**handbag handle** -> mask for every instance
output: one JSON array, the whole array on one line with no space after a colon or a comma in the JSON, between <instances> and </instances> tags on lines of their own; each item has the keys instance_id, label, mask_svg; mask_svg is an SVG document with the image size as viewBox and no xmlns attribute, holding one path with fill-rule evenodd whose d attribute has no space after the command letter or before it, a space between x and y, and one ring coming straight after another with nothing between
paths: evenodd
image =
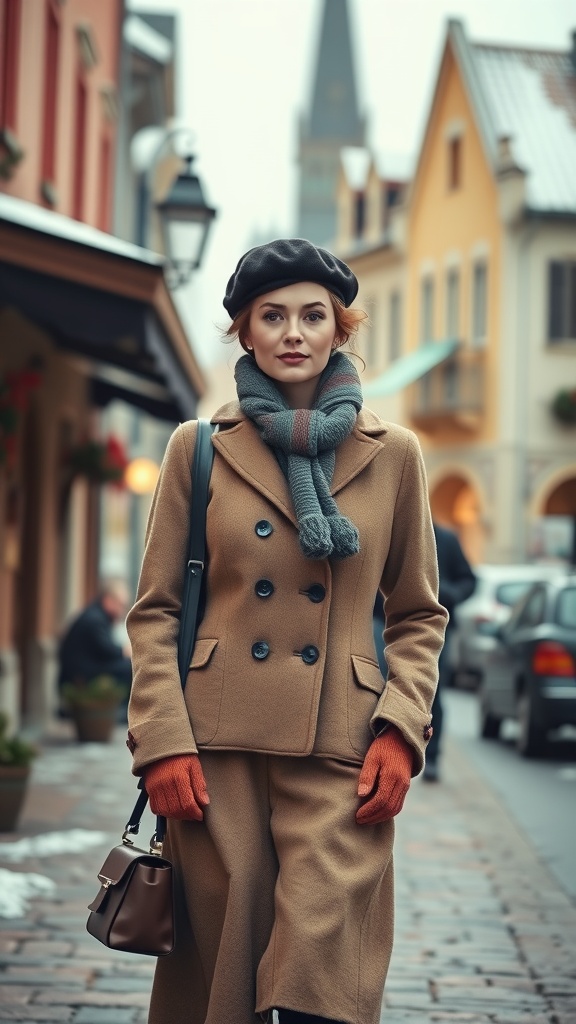
<instances>
[{"instance_id":1,"label":"handbag handle","mask_svg":"<svg viewBox=\"0 0 576 1024\"><path fill-rule=\"evenodd\" d=\"M206 559L206 517L208 501L208 492L214 452L210 436L219 428L205 419L198 419L193 462L191 472L191 506L186 568L185 568L178 642L178 664L181 686L184 691L195 641L197 628L203 612L201 601L203 594L202 586ZM141 818L149 798L142 777L137 785L141 791L123 834L123 842L130 844L129 836L138 834ZM156 830L150 842L150 852L161 855L166 829L166 819L162 816L156 816Z\"/></svg>"}]
</instances>

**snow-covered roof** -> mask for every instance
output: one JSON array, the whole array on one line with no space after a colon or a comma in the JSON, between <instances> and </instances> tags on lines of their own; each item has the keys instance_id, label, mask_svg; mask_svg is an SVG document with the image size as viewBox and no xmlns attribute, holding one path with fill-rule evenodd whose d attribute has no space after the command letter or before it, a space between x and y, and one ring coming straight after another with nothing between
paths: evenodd
<instances>
[{"instance_id":1,"label":"snow-covered roof","mask_svg":"<svg viewBox=\"0 0 576 1024\"><path fill-rule=\"evenodd\" d=\"M412 178L415 168L416 161L413 154L409 154L393 153L388 151L378 152L375 157L375 164L378 175L383 181L398 182L407 182Z\"/></svg>"},{"instance_id":2,"label":"snow-covered roof","mask_svg":"<svg viewBox=\"0 0 576 1024\"><path fill-rule=\"evenodd\" d=\"M348 146L341 149L341 161L347 183L352 190L360 191L365 187L371 160L371 153L367 148L361 147L352 147Z\"/></svg>"},{"instance_id":3,"label":"snow-covered roof","mask_svg":"<svg viewBox=\"0 0 576 1024\"><path fill-rule=\"evenodd\" d=\"M503 136L510 137L513 160L526 172L527 204L532 209L554 212L576 211L576 76L568 53L541 51L519 48L472 44L471 48L477 75L488 109L494 141Z\"/></svg>"},{"instance_id":4,"label":"snow-covered roof","mask_svg":"<svg viewBox=\"0 0 576 1024\"><path fill-rule=\"evenodd\" d=\"M60 239L154 266L162 266L165 262L164 257L151 251L101 231L91 226L60 214L46 209L35 204L0 193L0 221L4 221Z\"/></svg>"},{"instance_id":5,"label":"snow-covered roof","mask_svg":"<svg viewBox=\"0 0 576 1024\"><path fill-rule=\"evenodd\" d=\"M497 174L498 168L499 139L508 138L513 162L526 173L526 205L532 210L559 214L576 212L576 74L571 53L511 46L471 43L467 38L463 23L458 19L449 19L448 37L462 74L474 112L476 121L488 160Z\"/></svg>"},{"instance_id":6,"label":"snow-covered roof","mask_svg":"<svg viewBox=\"0 0 576 1024\"><path fill-rule=\"evenodd\" d=\"M165 36L158 32L136 14L129 14L124 21L123 34L126 43L160 64L167 64L173 58L173 45Z\"/></svg>"}]
</instances>

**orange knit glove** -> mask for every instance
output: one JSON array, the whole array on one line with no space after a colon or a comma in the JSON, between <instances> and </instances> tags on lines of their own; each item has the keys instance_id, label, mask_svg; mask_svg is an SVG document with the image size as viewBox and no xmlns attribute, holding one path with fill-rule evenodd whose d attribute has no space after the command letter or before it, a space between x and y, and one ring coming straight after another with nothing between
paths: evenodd
<instances>
[{"instance_id":1,"label":"orange knit glove","mask_svg":"<svg viewBox=\"0 0 576 1024\"><path fill-rule=\"evenodd\" d=\"M194 754L168 757L149 764L144 770L145 786L149 796L151 810L154 814L176 819L203 820L203 808L210 803L203 773L198 755Z\"/></svg>"},{"instance_id":2,"label":"orange knit glove","mask_svg":"<svg viewBox=\"0 0 576 1024\"><path fill-rule=\"evenodd\" d=\"M363 801L356 814L356 819L359 824L374 824L386 821L395 816L402 810L404 800L410 785L413 762L412 748L396 726L390 725L384 733L373 740L367 752L359 778L358 795Z\"/></svg>"}]
</instances>

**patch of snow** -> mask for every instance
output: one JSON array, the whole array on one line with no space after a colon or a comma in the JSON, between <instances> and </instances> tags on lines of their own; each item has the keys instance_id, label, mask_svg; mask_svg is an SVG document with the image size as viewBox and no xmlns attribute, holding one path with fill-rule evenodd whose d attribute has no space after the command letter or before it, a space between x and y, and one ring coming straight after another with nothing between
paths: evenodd
<instances>
[{"instance_id":1,"label":"patch of snow","mask_svg":"<svg viewBox=\"0 0 576 1024\"><path fill-rule=\"evenodd\" d=\"M55 883L47 877L36 873L22 873L0 868L0 917L9 919L20 918L24 917L29 907L29 900L39 897L52 897L57 889Z\"/></svg>"},{"instance_id":2,"label":"patch of snow","mask_svg":"<svg viewBox=\"0 0 576 1024\"><path fill-rule=\"evenodd\" d=\"M546 73L543 68L528 63L522 52L482 48L477 48L475 54L481 81L489 103L496 137L506 136L511 139L513 157L527 174L527 204L537 209L552 210L576 210L576 136L569 106L562 102L556 102L550 91L560 80L558 69L551 69Z\"/></svg>"},{"instance_id":3,"label":"patch of snow","mask_svg":"<svg viewBox=\"0 0 576 1024\"><path fill-rule=\"evenodd\" d=\"M63 853L76 853L110 841L110 837L107 833L82 829L73 829L68 831L53 832L22 839L7 843L0 843L0 860L16 863L31 857L45 857Z\"/></svg>"},{"instance_id":4,"label":"patch of snow","mask_svg":"<svg viewBox=\"0 0 576 1024\"><path fill-rule=\"evenodd\" d=\"M370 165L371 156L370 152L367 148L346 146L342 148L340 152L342 166L348 183L351 188L357 191L362 190L365 186Z\"/></svg>"},{"instance_id":5,"label":"patch of snow","mask_svg":"<svg viewBox=\"0 0 576 1024\"><path fill-rule=\"evenodd\" d=\"M129 45L162 64L167 64L173 56L173 47L170 41L154 29L146 22L135 14L131 14L125 19L123 33L124 39Z\"/></svg>"}]
</instances>

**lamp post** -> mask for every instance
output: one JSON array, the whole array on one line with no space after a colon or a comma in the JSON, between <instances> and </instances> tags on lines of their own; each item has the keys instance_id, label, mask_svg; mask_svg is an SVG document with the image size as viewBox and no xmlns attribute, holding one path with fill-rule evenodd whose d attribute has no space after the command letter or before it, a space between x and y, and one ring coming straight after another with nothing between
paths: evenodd
<instances>
[{"instance_id":1,"label":"lamp post","mask_svg":"<svg viewBox=\"0 0 576 1024\"><path fill-rule=\"evenodd\" d=\"M199 178L192 168L194 158L190 151L191 133L181 126L168 129L148 126L138 132L133 141L132 156L133 166L138 175L136 222L136 242L145 249L151 247L151 219L154 209L159 217L166 263L164 269L165 280L170 289L175 289L187 283L201 264L210 228L217 211L207 204ZM134 457L128 467L126 481L130 493L129 516L129 563L128 570L132 592L136 591L142 552L141 548L143 501L154 489L159 469L151 460L139 457L142 453L142 423L137 411L132 412L130 447ZM155 175L161 160L170 150L170 145L179 135L186 135L187 155L183 157L184 166L171 185L164 199L158 203L153 202Z\"/></svg>"},{"instance_id":2,"label":"lamp post","mask_svg":"<svg viewBox=\"0 0 576 1024\"><path fill-rule=\"evenodd\" d=\"M179 174L163 201L156 206L160 217L166 255L168 262L166 275L169 286L175 288L188 282L194 270L200 266L212 222L216 215L216 209L207 205L199 178L192 170L192 164L195 158L191 153L185 157L186 170Z\"/></svg>"},{"instance_id":3,"label":"lamp post","mask_svg":"<svg viewBox=\"0 0 576 1024\"><path fill-rule=\"evenodd\" d=\"M199 177L191 168L195 158L190 152L184 157L185 167L173 182L165 198L159 203L154 204L152 200L154 174L167 145L178 135L185 133L190 140L190 133L180 126L164 132L151 157L140 171L138 195L137 240L142 247L149 247L150 221L151 212L154 207L159 215L166 259L165 275L168 286L174 289L188 282L192 274L201 264L210 228L217 210L207 204Z\"/></svg>"}]
</instances>

